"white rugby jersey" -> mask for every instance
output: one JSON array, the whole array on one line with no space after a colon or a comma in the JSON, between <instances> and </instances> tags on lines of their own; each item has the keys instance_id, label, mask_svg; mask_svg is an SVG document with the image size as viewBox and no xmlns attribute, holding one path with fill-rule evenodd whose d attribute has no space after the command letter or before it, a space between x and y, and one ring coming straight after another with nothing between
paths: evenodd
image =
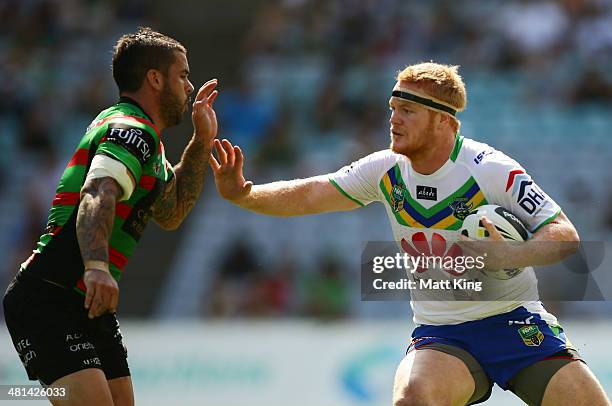
<instances>
[{"instance_id":1,"label":"white rugby jersey","mask_svg":"<svg viewBox=\"0 0 612 406\"><path fill-rule=\"evenodd\" d=\"M555 218L562 209L541 190L519 164L501 152L485 144L457 135L454 147L448 161L433 174L423 175L414 171L408 158L388 150L376 152L346 166L330 176L329 180L345 195L361 205L377 201L384 203L390 221L395 240L403 252L414 255L435 253L439 255L453 251L453 244L459 240L458 231L466 214L480 205L495 204L504 207L517 216L532 233ZM494 290L496 296L491 300L489 295L486 302L473 296L471 301L443 300L439 293L416 290L411 291L411 306L413 310L415 323L437 325L454 324L475 320L510 311L522 305L551 323L556 323L555 317L545 311L538 299L537 282L532 268L527 268L520 275L508 280L496 280L478 272L478 279L485 280L489 294Z\"/></svg>"}]
</instances>

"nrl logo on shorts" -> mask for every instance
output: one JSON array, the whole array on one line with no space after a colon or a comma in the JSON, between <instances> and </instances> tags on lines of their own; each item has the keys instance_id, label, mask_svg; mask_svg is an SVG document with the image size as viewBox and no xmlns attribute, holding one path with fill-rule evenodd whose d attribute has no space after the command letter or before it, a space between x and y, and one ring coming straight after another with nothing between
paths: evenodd
<instances>
[{"instance_id":1,"label":"nrl logo on shorts","mask_svg":"<svg viewBox=\"0 0 612 406\"><path fill-rule=\"evenodd\" d=\"M528 346L538 346L544 341L544 336L537 325L526 325L518 329L518 332L522 339L524 343Z\"/></svg>"},{"instance_id":2,"label":"nrl logo on shorts","mask_svg":"<svg viewBox=\"0 0 612 406\"><path fill-rule=\"evenodd\" d=\"M393 186L391 192L390 201L393 212L398 212L403 209L404 201L404 193L405 189L403 184L397 184Z\"/></svg>"},{"instance_id":3,"label":"nrl logo on shorts","mask_svg":"<svg viewBox=\"0 0 612 406\"><path fill-rule=\"evenodd\" d=\"M469 215L473 208L473 203L467 203L468 199L464 197L456 198L449 205L449 206L453 212L454 217L462 221Z\"/></svg>"},{"instance_id":4,"label":"nrl logo on shorts","mask_svg":"<svg viewBox=\"0 0 612 406\"><path fill-rule=\"evenodd\" d=\"M159 175L161 168L161 164L159 162L155 162L152 167L155 174L158 175Z\"/></svg>"}]
</instances>

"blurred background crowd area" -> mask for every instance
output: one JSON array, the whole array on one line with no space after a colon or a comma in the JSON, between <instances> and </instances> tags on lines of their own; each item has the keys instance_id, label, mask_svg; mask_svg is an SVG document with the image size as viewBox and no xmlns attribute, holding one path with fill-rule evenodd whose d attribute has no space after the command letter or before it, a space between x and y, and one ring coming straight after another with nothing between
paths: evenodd
<instances>
[{"instance_id":1,"label":"blurred background crowd area","mask_svg":"<svg viewBox=\"0 0 612 406\"><path fill-rule=\"evenodd\" d=\"M247 155L246 176L257 183L327 173L388 145L388 99L397 71L409 64L429 60L460 66L468 91L468 109L460 115L463 135L489 143L520 161L546 191L559 203L578 228L583 240L609 240L612 233L612 177L609 160L612 155L612 0L507 1L297 0L177 1L4 0L0 6L0 251L3 255L0 277L5 286L32 249L43 228L58 178L85 128L98 112L118 99L110 70L111 49L119 35L145 24L175 37L188 46L192 81L196 87L212 76L220 79L220 93L216 106L221 135L240 145ZM122 281L122 314L161 317L316 317L327 319L407 315L408 304L359 302L360 253L363 241L391 239L390 228L380 205L355 212L294 219L273 219L240 211L217 197L210 177L201 200L181 231L166 235L151 225ZM165 132L164 141L171 160L177 162L191 130L187 116L183 125ZM597 312L584 303L550 304L563 312Z\"/></svg>"}]
</instances>

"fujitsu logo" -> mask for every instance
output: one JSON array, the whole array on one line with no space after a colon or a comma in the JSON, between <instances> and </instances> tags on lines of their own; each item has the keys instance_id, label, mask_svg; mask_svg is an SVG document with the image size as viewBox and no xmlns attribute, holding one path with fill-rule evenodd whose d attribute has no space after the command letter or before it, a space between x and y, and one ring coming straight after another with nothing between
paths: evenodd
<instances>
[{"instance_id":1,"label":"fujitsu logo","mask_svg":"<svg viewBox=\"0 0 612 406\"><path fill-rule=\"evenodd\" d=\"M426 234L422 232L418 232L412 235L410 243L403 237L400 243L403 250L412 257L422 257L423 261L419 261L419 265L416 267L415 272L420 273L426 272L429 268L428 265L432 262L435 264L453 263L456 258L460 257L464 254L458 244L454 243L448 247L449 244L443 236L434 232L431 238L431 242L427 240ZM452 275L457 276L463 275L464 272L459 272L452 267L441 266L442 270Z\"/></svg>"},{"instance_id":2,"label":"fujitsu logo","mask_svg":"<svg viewBox=\"0 0 612 406\"><path fill-rule=\"evenodd\" d=\"M146 131L126 124L118 123L110 123L106 135L101 141L108 141L119 145L126 149L137 158L143 166L155 152L156 154L156 143L153 137Z\"/></svg>"},{"instance_id":3,"label":"fujitsu logo","mask_svg":"<svg viewBox=\"0 0 612 406\"><path fill-rule=\"evenodd\" d=\"M108 136L108 140L115 139L120 139L123 143L132 145L139 150L142 156L143 160L147 160L151 156L151 152L150 147L142 136L143 135L143 131L137 128L130 128L126 129L120 128L110 128Z\"/></svg>"}]
</instances>

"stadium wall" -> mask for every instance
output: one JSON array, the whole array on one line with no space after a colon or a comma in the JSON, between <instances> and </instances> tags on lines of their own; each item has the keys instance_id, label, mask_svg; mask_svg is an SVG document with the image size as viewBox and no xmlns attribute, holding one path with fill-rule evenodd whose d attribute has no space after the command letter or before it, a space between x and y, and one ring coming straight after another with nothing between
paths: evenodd
<instances>
[{"instance_id":1,"label":"stadium wall","mask_svg":"<svg viewBox=\"0 0 612 406\"><path fill-rule=\"evenodd\" d=\"M279 322L217 322L145 323L133 321L123 323L122 329L129 352L129 357L136 393L136 404L151 406L161 405L260 406L277 406L290 404L294 406L367 406L391 404L391 387L396 366L403 355L413 326L407 323L387 322L351 322L330 324L301 321ZM612 365L610 361L609 337L612 333L612 327L607 323L573 321L564 324L572 341L597 375L608 392L612 391ZM6 330L0 331L0 384L27 384L27 378L12 348ZM517 398L496 388L489 405L517 405L521 403ZM482 345L496 345L492 342Z\"/></svg>"}]
</instances>

